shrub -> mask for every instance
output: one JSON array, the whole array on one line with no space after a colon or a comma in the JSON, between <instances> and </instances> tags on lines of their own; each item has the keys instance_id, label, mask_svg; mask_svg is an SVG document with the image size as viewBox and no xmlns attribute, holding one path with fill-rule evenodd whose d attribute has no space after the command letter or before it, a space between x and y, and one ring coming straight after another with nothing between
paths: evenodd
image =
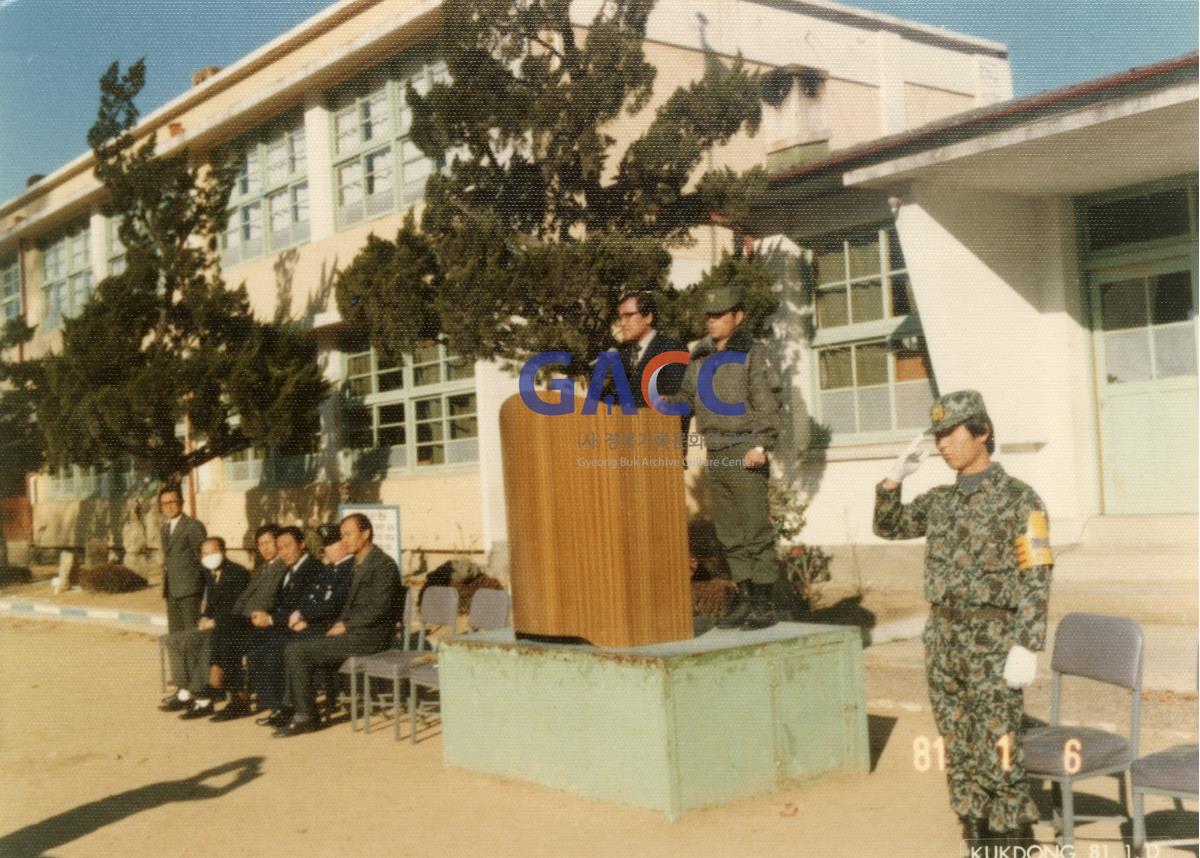
<instances>
[{"instance_id":1,"label":"shrub","mask_svg":"<svg viewBox=\"0 0 1200 858\"><path fill-rule=\"evenodd\" d=\"M121 593L137 591L148 586L147 580L126 567L118 564L103 564L94 566L84 567L79 570L79 584L85 591L107 593Z\"/></svg>"}]
</instances>

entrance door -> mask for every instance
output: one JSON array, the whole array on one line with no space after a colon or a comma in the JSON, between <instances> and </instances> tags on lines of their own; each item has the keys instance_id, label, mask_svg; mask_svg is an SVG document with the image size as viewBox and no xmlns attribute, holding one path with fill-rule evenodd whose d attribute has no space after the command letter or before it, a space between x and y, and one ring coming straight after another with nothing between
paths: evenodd
<instances>
[{"instance_id":1,"label":"entrance door","mask_svg":"<svg viewBox=\"0 0 1200 858\"><path fill-rule=\"evenodd\" d=\"M1113 514L1140 513L1193 513L1197 511L1197 388L1196 271L1189 259L1183 258L1092 274L1091 281L1105 513Z\"/></svg>"}]
</instances>

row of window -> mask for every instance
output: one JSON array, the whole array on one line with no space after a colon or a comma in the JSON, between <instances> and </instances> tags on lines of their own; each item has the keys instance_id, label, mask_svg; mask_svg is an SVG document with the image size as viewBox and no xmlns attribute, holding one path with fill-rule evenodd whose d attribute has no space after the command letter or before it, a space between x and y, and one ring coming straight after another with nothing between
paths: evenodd
<instances>
[{"instance_id":1,"label":"row of window","mask_svg":"<svg viewBox=\"0 0 1200 858\"><path fill-rule=\"evenodd\" d=\"M345 355L338 432L329 427L328 435L337 439L331 448L336 452L338 473L352 481L380 479L400 471L438 465L467 464L478 461L478 426L473 364L448 354L444 346L436 345L418 350L397 363L381 361L374 349ZM223 458L225 481L238 484L299 485L320 478L323 464L322 433L318 433L306 450L282 452L250 448ZM129 490L145 486L145 479L131 468L115 471L74 466L50 473L48 497L55 500L94 496L118 497Z\"/></svg>"}]
</instances>

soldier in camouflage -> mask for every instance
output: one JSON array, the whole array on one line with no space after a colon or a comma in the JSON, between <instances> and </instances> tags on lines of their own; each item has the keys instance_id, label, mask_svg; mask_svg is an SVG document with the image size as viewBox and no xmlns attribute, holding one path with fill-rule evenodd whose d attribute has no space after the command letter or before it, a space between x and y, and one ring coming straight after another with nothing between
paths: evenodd
<instances>
[{"instance_id":1,"label":"soldier in camouflage","mask_svg":"<svg viewBox=\"0 0 1200 858\"><path fill-rule=\"evenodd\" d=\"M922 436L916 437L875 490L874 533L888 539L926 538L924 590L932 609L923 634L926 670L933 713L945 746L947 775L952 807L961 820L967 843L1032 845L1032 824L1039 817L1025 778L1019 732L1023 709L1022 689L1034 681L1037 653L1045 647L1047 606L1053 560L1049 545L1047 514L1039 497L1029 486L1007 475L990 457L995 448L994 431L980 393L966 389L940 397L931 410L931 429L939 454L957 474L956 484L933 488L906 505L901 500L901 481L918 468L925 454Z\"/></svg>"},{"instance_id":2,"label":"soldier in camouflage","mask_svg":"<svg viewBox=\"0 0 1200 858\"><path fill-rule=\"evenodd\" d=\"M774 449L779 435L781 382L764 344L756 343L745 325L741 291L733 287L711 288L703 297L708 335L696 344L678 393L668 399L688 403L705 440L708 456L708 481L714 527L739 592L731 612L719 623L722 627L763 628L775 622L771 593L779 572L768 508L768 452ZM711 366L713 392L723 404L745 404L740 413L723 413L710 409L698 394L700 378L706 366L720 353L742 353L740 358Z\"/></svg>"}]
</instances>

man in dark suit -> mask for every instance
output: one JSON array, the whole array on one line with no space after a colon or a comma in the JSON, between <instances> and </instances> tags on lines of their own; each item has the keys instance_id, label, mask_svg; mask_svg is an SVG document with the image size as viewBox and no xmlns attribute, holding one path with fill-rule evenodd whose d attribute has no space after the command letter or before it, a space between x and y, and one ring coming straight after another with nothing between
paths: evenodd
<instances>
[{"instance_id":1,"label":"man in dark suit","mask_svg":"<svg viewBox=\"0 0 1200 858\"><path fill-rule=\"evenodd\" d=\"M657 310L655 297L650 292L633 292L622 295L618 307L618 317L622 335L621 358L633 395L636 406L640 409L647 405L642 389L643 374L650 360L663 353L673 351L687 351L687 344L661 334L656 330ZM686 368L684 364L668 364L659 373L657 385L659 393L665 396L678 391Z\"/></svg>"},{"instance_id":2,"label":"man in dark suit","mask_svg":"<svg viewBox=\"0 0 1200 858\"><path fill-rule=\"evenodd\" d=\"M275 635L270 640L271 648L268 652L265 645L251 652L251 670L253 675L256 660L263 660L263 669L274 671L277 676L285 677L283 655L286 644L303 637L322 637L338 618L348 595L352 567L355 559L342 540L338 525L326 522L316 529L324 548L325 567L304 598L302 605L288 617L288 635ZM280 727L289 723L294 713L283 702L291 698L285 686L281 700L271 705L270 714L255 720L257 725ZM258 700L260 710L268 704L260 691Z\"/></svg>"},{"instance_id":3,"label":"man in dark suit","mask_svg":"<svg viewBox=\"0 0 1200 858\"><path fill-rule=\"evenodd\" d=\"M160 490L158 499L164 523L160 534L163 556L163 594L165 599L169 634L195 629L200 617L201 602L205 586L205 571L200 562L200 545L207 534L203 524L183 513L180 488L171 486ZM172 662L172 672L176 675L182 674L182 665Z\"/></svg>"},{"instance_id":4,"label":"man in dark suit","mask_svg":"<svg viewBox=\"0 0 1200 858\"><path fill-rule=\"evenodd\" d=\"M271 609L254 611L249 618L254 629L250 634L247 655L250 683L256 694L258 708L279 711L283 704L284 679L283 668L283 647L295 636L290 627L293 615L304 605L321 578L326 567L308 552L302 531L296 527L280 528L276 541L279 555L286 568ZM239 695L213 720L229 720L249 713L248 699Z\"/></svg>"},{"instance_id":5,"label":"man in dark suit","mask_svg":"<svg viewBox=\"0 0 1200 858\"><path fill-rule=\"evenodd\" d=\"M176 711L188 708L193 697L202 694L209 679L210 649L212 631L217 622L230 614L235 602L249 582L249 574L244 567L229 560L226 555L226 544L221 537L207 536L200 547L200 560L205 569L204 606L196 628L168 634L165 644L172 657L172 664L177 662L183 666L183 671L172 678L178 690L163 701L159 708L164 711Z\"/></svg>"},{"instance_id":6,"label":"man in dark suit","mask_svg":"<svg viewBox=\"0 0 1200 858\"><path fill-rule=\"evenodd\" d=\"M373 544L373 530L369 519L361 513L354 513L342 520L340 527L342 539L355 558L347 599L336 621L323 636L294 640L285 648L285 664L290 702L295 714L290 722L275 731L274 736L285 737L311 731L317 727L312 687L313 672L319 668L338 666L351 656L371 654L383 650L393 638L398 617L401 580L396 562Z\"/></svg>"},{"instance_id":7,"label":"man in dark suit","mask_svg":"<svg viewBox=\"0 0 1200 858\"><path fill-rule=\"evenodd\" d=\"M218 619L214 627L210 644L209 683L202 693L194 698L190 707L181 717L186 718L205 717L214 713L213 702L225 698L225 688L241 689L242 683L242 661L250 636L254 629L250 618L256 612L269 611L274 607L277 591L287 568L277 555L276 538L280 528L273 524L265 524L255 532L255 543L260 559L257 570L234 603L229 614Z\"/></svg>"}]
</instances>

